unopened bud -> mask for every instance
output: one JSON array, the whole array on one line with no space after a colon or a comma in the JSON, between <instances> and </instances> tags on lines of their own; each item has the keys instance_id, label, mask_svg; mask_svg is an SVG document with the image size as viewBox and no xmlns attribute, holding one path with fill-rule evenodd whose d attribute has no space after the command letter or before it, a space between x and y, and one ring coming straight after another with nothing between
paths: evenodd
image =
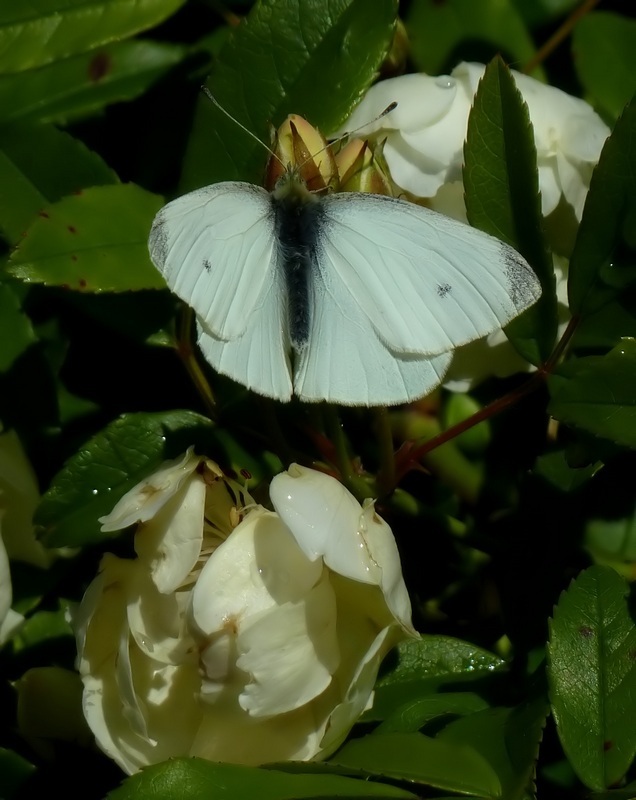
<instances>
[{"instance_id":1,"label":"unopened bud","mask_svg":"<svg viewBox=\"0 0 636 800\"><path fill-rule=\"evenodd\" d=\"M266 178L266 188L272 190L278 181L288 169L297 170L310 192L321 192L333 187L337 181L337 169L331 149L322 135L303 118L297 115L289 115L277 132L272 157L269 161Z\"/></svg>"}]
</instances>

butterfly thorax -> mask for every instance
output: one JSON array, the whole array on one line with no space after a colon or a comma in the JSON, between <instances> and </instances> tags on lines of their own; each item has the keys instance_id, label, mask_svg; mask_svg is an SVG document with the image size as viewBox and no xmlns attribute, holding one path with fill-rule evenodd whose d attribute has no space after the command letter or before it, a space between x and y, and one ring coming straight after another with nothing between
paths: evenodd
<instances>
[{"instance_id":1,"label":"butterfly thorax","mask_svg":"<svg viewBox=\"0 0 636 800\"><path fill-rule=\"evenodd\" d=\"M316 246L319 234L322 208L318 198L308 190L302 178L296 172L288 171L279 181L271 195L272 209L276 227L277 267L281 270L286 290L286 304L291 344L298 353L306 347L309 337L312 304L309 294L312 284L312 274L316 269Z\"/></svg>"}]
</instances>

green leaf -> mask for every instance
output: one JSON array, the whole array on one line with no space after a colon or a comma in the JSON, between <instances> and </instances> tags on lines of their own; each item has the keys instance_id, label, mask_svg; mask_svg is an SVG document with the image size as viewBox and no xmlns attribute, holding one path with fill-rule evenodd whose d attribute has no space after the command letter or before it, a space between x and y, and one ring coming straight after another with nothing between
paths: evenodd
<instances>
[{"instance_id":1,"label":"green leaf","mask_svg":"<svg viewBox=\"0 0 636 800\"><path fill-rule=\"evenodd\" d=\"M636 797L636 782L631 782L626 786L619 789L611 790L598 793L594 792L589 795L589 800L634 800Z\"/></svg>"},{"instance_id":2,"label":"green leaf","mask_svg":"<svg viewBox=\"0 0 636 800\"><path fill-rule=\"evenodd\" d=\"M108 800L200 800L207 797L216 800L245 800L252 797L261 800L297 800L336 797L379 798L401 798L415 800L415 795L396 787L334 775L292 774L231 764L214 763L201 759L190 759L180 758L149 767L125 781L119 788L108 794Z\"/></svg>"},{"instance_id":3,"label":"green leaf","mask_svg":"<svg viewBox=\"0 0 636 800\"><path fill-rule=\"evenodd\" d=\"M615 297L622 282L622 273L628 272L627 277L633 279L634 255L636 240L634 233L636 216L636 100L632 100L618 120L613 132L604 145L598 164L593 174L581 222L570 261L568 277L568 292L570 309L573 315L583 315L593 312Z\"/></svg>"},{"instance_id":4,"label":"green leaf","mask_svg":"<svg viewBox=\"0 0 636 800\"><path fill-rule=\"evenodd\" d=\"M0 208L0 229L10 244L16 244L29 225L46 205L89 186L118 183L117 176L96 153L91 152L84 144L50 125L37 125L28 123L15 125L0 130Z\"/></svg>"},{"instance_id":5,"label":"green leaf","mask_svg":"<svg viewBox=\"0 0 636 800\"><path fill-rule=\"evenodd\" d=\"M157 24L172 14L183 4L185 0L65 0L53 4L48 0L32 0L28 3L5 3L0 10L0 73L16 72L43 65L55 60L86 51L109 42L121 40Z\"/></svg>"},{"instance_id":6,"label":"green leaf","mask_svg":"<svg viewBox=\"0 0 636 800\"><path fill-rule=\"evenodd\" d=\"M23 313L20 302L12 288L8 283L0 283L0 372L6 372L20 355L32 344L37 340L29 318Z\"/></svg>"},{"instance_id":7,"label":"green leaf","mask_svg":"<svg viewBox=\"0 0 636 800\"><path fill-rule=\"evenodd\" d=\"M591 356L569 360L563 364L548 379L551 399L548 409L549 413L556 418L623 445L636 448L636 340L626 339L609 353L603 356Z\"/></svg>"},{"instance_id":8,"label":"green leaf","mask_svg":"<svg viewBox=\"0 0 636 800\"><path fill-rule=\"evenodd\" d=\"M165 288L165 281L150 261L147 244L148 234L153 219L162 204L161 198L133 184L119 184L114 186L93 187L44 208L11 255L8 271L17 278L30 283L42 283L86 292L121 291Z\"/></svg>"},{"instance_id":9,"label":"green leaf","mask_svg":"<svg viewBox=\"0 0 636 800\"><path fill-rule=\"evenodd\" d=\"M625 580L609 567L593 566L582 573L561 596L551 621L548 648L548 675L553 713L560 739L572 766L585 785L598 791L616 784L624 775L636 754L636 691L636 629L628 601L629 587Z\"/></svg>"},{"instance_id":10,"label":"green leaf","mask_svg":"<svg viewBox=\"0 0 636 800\"><path fill-rule=\"evenodd\" d=\"M397 0L333 0L327 4L322 0L264 0L256 4L222 49L217 66L207 83L215 97L228 112L264 142L270 142L270 125L280 125L289 113L298 113L327 133L338 127L375 77L391 43L397 11ZM181 191L187 191L216 181L238 179L260 182L267 157L262 146L241 131L202 95L198 107L182 174Z\"/></svg>"},{"instance_id":11,"label":"green leaf","mask_svg":"<svg viewBox=\"0 0 636 800\"><path fill-rule=\"evenodd\" d=\"M444 716L461 716L474 713L488 707L487 702L477 694L470 692L444 692L436 695L432 693L429 697L415 698L402 705L374 730L374 736L391 732L416 732L431 720Z\"/></svg>"},{"instance_id":12,"label":"green leaf","mask_svg":"<svg viewBox=\"0 0 636 800\"><path fill-rule=\"evenodd\" d=\"M183 59L188 51L184 46L143 40L122 42L55 62L44 67L10 75L0 75L0 119L4 122L23 120L56 121L67 123L92 114L111 103L133 99L148 89L155 81Z\"/></svg>"},{"instance_id":13,"label":"green leaf","mask_svg":"<svg viewBox=\"0 0 636 800\"><path fill-rule=\"evenodd\" d=\"M585 15L577 23L573 31L572 46L573 63L580 81L596 107L605 113L612 120L617 118L636 91L636 21L627 16L608 12L598 12Z\"/></svg>"},{"instance_id":14,"label":"green leaf","mask_svg":"<svg viewBox=\"0 0 636 800\"><path fill-rule=\"evenodd\" d=\"M507 62L521 65L532 58L535 53L534 44L514 3L507 0L480 0L479 4L471 0L447 0L441 4L438 0L420 0L409 5L405 20L411 43L411 56L418 70L434 75L449 72L461 58L461 53L465 53L467 60L486 61L501 52ZM541 70L532 73L536 78L541 75ZM472 55L470 49L462 51L462 46L472 48Z\"/></svg>"},{"instance_id":15,"label":"green leaf","mask_svg":"<svg viewBox=\"0 0 636 800\"><path fill-rule=\"evenodd\" d=\"M7 800L11 800L17 793L20 788L35 771L35 766L20 755L10 750L4 748L0 748L0 796Z\"/></svg>"},{"instance_id":16,"label":"green leaf","mask_svg":"<svg viewBox=\"0 0 636 800\"><path fill-rule=\"evenodd\" d=\"M84 445L64 466L56 476L37 509L34 519L40 537L46 546L55 547L68 546L75 547L98 542L104 539L98 518L110 512L118 500L128 491L158 468L164 460L178 456L212 430L212 425L208 419L193 412L183 411L127 414L113 422Z\"/></svg>"},{"instance_id":17,"label":"green leaf","mask_svg":"<svg viewBox=\"0 0 636 800\"><path fill-rule=\"evenodd\" d=\"M389 672L381 677L376 685L373 708L365 713L365 720L384 720L400 710L404 705L419 699L430 697L437 688L457 682L476 681L493 676L505 666L505 662L493 654L468 642L445 636L422 635L419 639L400 643L392 654L398 658L398 664Z\"/></svg>"},{"instance_id":18,"label":"green leaf","mask_svg":"<svg viewBox=\"0 0 636 800\"><path fill-rule=\"evenodd\" d=\"M539 194L536 150L527 108L510 72L499 57L488 65L477 90L469 119L465 152L464 181L467 215L471 224L495 236L518 250L526 259L539 277L542 287L542 295L538 302L507 326L506 333L517 350L528 360L539 365L549 356L555 341L557 325L557 306L554 269L543 235Z\"/></svg>"},{"instance_id":19,"label":"green leaf","mask_svg":"<svg viewBox=\"0 0 636 800\"><path fill-rule=\"evenodd\" d=\"M461 718L445 727L438 736L438 740L474 748L490 765L497 775L501 784L500 797L504 800L524 800L533 776L541 737L548 709L548 702L542 697L513 708L497 708L487 709Z\"/></svg>"},{"instance_id":20,"label":"green leaf","mask_svg":"<svg viewBox=\"0 0 636 800\"><path fill-rule=\"evenodd\" d=\"M627 290L617 300L609 302L597 311L589 314L582 318L574 334L571 346L573 350L606 351L612 348L624 337L631 337L636 338L636 293Z\"/></svg>"},{"instance_id":21,"label":"green leaf","mask_svg":"<svg viewBox=\"0 0 636 800\"><path fill-rule=\"evenodd\" d=\"M485 759L472 747L442 741L439 737L434 739L418 733L390 733L382 735L371 735L348 742L330 759L329 763L365 771L370 775L419 783L450 791L495 798L500 797L501 788L498 776Z\"/></svg>"},{"instance_id":22,"label":"green leaf","mask_svg":"<svg viewBox=\"0 0 636 800\"><path fill-rule=\"evenodd\" d=\"M573 466L568 462L567 451L563 448L545 454L538 457L533 471L535 475L539 476L555 488L565 493L575 492L585 486L589 481L602 467L602 462L597 461L580 467Z\"/></svg>"},{"instance_id":23,"label":"green leaf","mask_svg":"<svg viewBox=\"0 0 636 800\"><path fill-rule=\"evenodd\" d=\"M378 686L386 686L419 678L445 678L449 676L464 676L481 672L490 673L504 666L505 662L490 652L466 641L447 636L423 634L417 639L411 639L399 644L395 650L399 660L395 668L381 678Z\"/></svg>"}]
</instances>

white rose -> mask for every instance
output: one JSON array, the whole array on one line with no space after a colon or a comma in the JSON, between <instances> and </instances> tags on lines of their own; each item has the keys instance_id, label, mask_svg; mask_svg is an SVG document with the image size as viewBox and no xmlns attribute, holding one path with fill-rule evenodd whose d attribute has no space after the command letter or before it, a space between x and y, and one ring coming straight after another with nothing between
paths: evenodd
<instances>
[{"instance_id":1,"label":"white rose","mask_svg":"<svg viewBox=\"0 0 636 800\"><path fill-rule=\"evenodd\" d=\"M436 209L461 219L463 215L461 172L468 117L477 85L485 70L485 65L462 62L448 75L435 77L419 74L411 74L383 81L372 86L342 130L362 129L356 133L360 137L372 135L379 140L386 139L383 153L392 178L398 187L418 197L433 199L444 186L439 206L431 201ZM543 214L547 216L554 210L563 196L580 220L593 168L610 130L587 102L513 70L514 79L528 107L536 143ZM398 108L369 125L364 124L396 100Z\"/></svg>"},{"instance_id":2,"label":"white rose","mask_svg":"<svg viewBox=\"0 0 636 800\"><path fill-rule=\"evenodd\" d=\"M24 618L12 609L12 587L10 571L10 560L17 560L43 567L49 566L51 556L35 538L32 517L39 499L38 485L32 468L25 454L19 439L14 431L0 433L0 645L4 644L22 624Z\"/></svg>"},{"instance_id":3,"label":"white rose","mask_svg":"<svg viewBox=\"0 0 636 800\"><path fill-rule=\"evenodd\" d=\"M417 635L411 625L409 600L402 577L397 549L390 527L375 513L372 502L362 506L332 477L295 465L272 481L270 491L275 513L253 503L211 463L189 452L180 460L171 462L126 495L102 524L109 531L137 523L134 561L107 554L75 617L80 671L84 684L84 713L100 747L128 773L177 755L256 765L267 761L322 758L334 751L371 700L378 667L385 653L401 638Z\"/></svg>"}]
</instances>

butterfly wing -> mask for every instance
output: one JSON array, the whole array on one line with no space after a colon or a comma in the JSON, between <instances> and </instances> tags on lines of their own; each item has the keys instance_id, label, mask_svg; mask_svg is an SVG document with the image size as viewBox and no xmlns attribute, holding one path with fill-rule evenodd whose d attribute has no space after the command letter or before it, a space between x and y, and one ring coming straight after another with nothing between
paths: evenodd
<instances>
[{"instance_id":1,"label":"butterfly wing","mask_svg":"<svg viewBox=\"0 0 636 800\"><path fill-rule=\"evenodd\" d=\"M449 352L430 357L421 354L403 353L390 349L380 338L363 310L350 295L348 288L336 271L316 270L311 289L311 312L308 345L299 353L294 372L294 393L302 400L311 402L323 400L344 405L389 405L407 402L423 396L439 385L450 364L452 356Z\"/></svg>"},{"instance_id":2,"label":"butterfly wing","mask_svg":"<svg viewBox=\"0 0 636 800\"><path fill-rule=\"evenodd\" d=\"M486 335L502 327L537 300L541 292L539 281L525 260L513 249L491 236L448 217L399 199L360 193L342 193L325 199L316 261L327 284L335 274L382 340L394 351L406 353L439 354Z\"/></svg>"},{"instance_id":3,"label":"butterfly wing","mask_svg":"<svg viewBox=\"0 0 636 800\"><path fill-rule=\"evenodd\" d=\"M252 311L245 331L239 338L229 341L225 341L211 333L199 321L198 326L198 343L205 358L217 371L230 377L260 394L285 402L291 400L292 390L291 367L289 352L291 347L287 333L288 325L282 300L284 289L276 273L262 299Z\"/></svg>"},{"instance_id":4,"label":"butterfly wing","mask_svg":"<svg viewBox=\"0 0 636 800\"><path fill-rule=\"evenodd\" d=\"M311 327L307 348L302 351L294 374L295 393L304 400L324 399L344 404L382 405L406 402L427 394L442 381L456 346L486 335L506 324L540 296L540 285L535 275L519 254L495 238L449 218L402 200L369 194L344 193L323 199L316 248L311 304Z\"/></svg>"},{"instance_id":5,"label":"butterfly wing","mask_svg":"<svg viewBox=\"0 0 636 800\"><path fill-rule=\"evenodd\" d=\"M242 182L223 182L199 189L169 203L156 215L149 237L149 250L152 261L163 275L170 289L195 310L197 316L199 342L205 358L218 371L265 395L287 401L291 396L291 371L288 354L289 346L286 320L284 316L284 290L277 264L278 252L270 194L262 188Z\"/></svg>"},{"instance_id":6,"label":"butterfly wing","mask_svg":"<svg viewBox=\"0 0 636 800\"><path fill-rule=\"evenodd\" d=\"M248 183L224 182L199 189L174 200L161 209L154 219L149 238L149 250L152 261L163 275L170 289L194 309L206 330L224 340L233 340L245 331L252 311L261 299L275 269L275 240L269 192Z\"/></svg>"}]
</instances>

